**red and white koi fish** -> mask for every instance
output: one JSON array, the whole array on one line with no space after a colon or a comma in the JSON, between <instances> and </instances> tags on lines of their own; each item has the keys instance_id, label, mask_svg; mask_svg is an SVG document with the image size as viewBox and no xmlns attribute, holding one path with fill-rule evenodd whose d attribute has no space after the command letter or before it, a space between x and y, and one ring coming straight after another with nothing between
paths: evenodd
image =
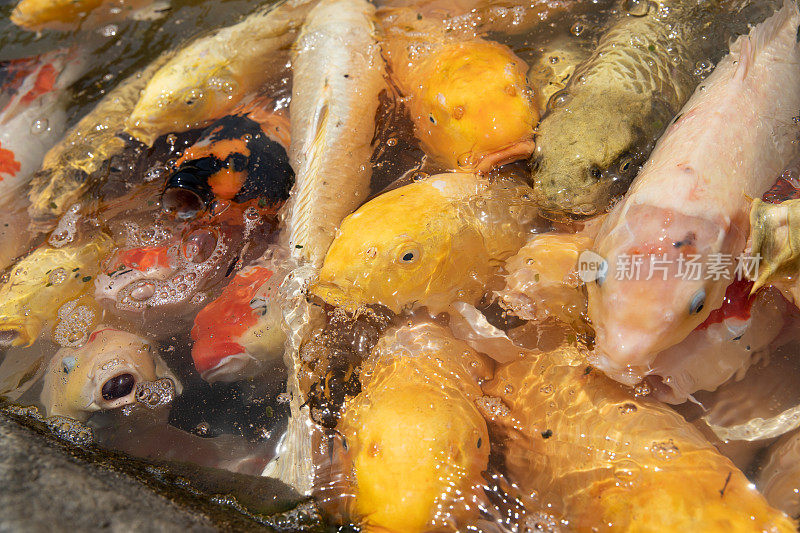
<instances>
[{"instance_id":1,"label":"red and white koi fish","mask_svg":"<svg viewBox=\"0 0 800 533\"><path fill-rule=\"evenodd\" d=\"M6 203L12 191L27 184L28 180L41 164L45 153L60 139L66 128L66 108L68 101L68 89L86 69L86 63L74 49L64 49L29 58L9 61L0 65L0 104L2 108L0 112L0 202Z\"/></svg>"},{"instance_id":2,"label":"red and white koi fish","mask_svg":"<svg viewBox=\"0 0 800 533\"><path fill-rule=\"evenodd\" d=\"M282 316L277 296L279 287L287 272L280 261L271 258L260 260L243 269L225 288L220 296L205 307L196 315L191 333L193 342L192 355L196 369L206 381L233 381L251 376L264 368L264 362L281 359L286 337L281 326Z\"/></svg>"},{"instance_id":3,"label":"red and white koi fish","mask_svg":"<svg viewBox=\"0 0 800 533\"><path fill-rule=\"evenodd\" d=\"M701 265L709 265L717 257L736 257L745 250L749 221L750 199L761 197L795 153L798 130L792 119L800 108L800 45L797 41L800 13L795 3L787 1L781 10L732 44L730 52L696 91L661 139L628 193L607 218L593 247L607 262L607 274L588 284L590 317L596 332L596 365L619 381L632 384L640 380L658 353L682 341L716 309L721 306L734 264L724 265L722 275L709 277L707 267L701 276L680 276L680 257L698 256ZM643 257L639 276L616 276L625 258ZM652 277L648 275L658 259L667 267Z\"/></svg>"}]
</instances>

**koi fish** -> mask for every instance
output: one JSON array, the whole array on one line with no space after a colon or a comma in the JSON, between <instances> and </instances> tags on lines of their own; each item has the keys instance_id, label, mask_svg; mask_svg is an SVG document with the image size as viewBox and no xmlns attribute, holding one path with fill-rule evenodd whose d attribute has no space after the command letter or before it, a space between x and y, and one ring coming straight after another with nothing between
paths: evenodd
<instances>
[{"instance_id":1,"label":"koi fish","mask_svg":"<svg viewBox=\"0 0 800 533\"><path fill-rule=\"evenodd\" d=\"M62 305L86 292L91 286L100 262L113 246L112 239L103 233L98 233L84 242L74 242L61 247L54 247L45 243L10 268L4 276L0 288L0 342L5 345L28 346L35 342L45 325L54 325L58 312Z\"/></svg>"},{"instance_id":2,"label":"koi fish","mask_svg":"<svg viewBox=\"0 0 800 533\"><path fill-rule=\"evenodd\" d=\"M415 127L415 134L426 153L439 163L451 169L485 171L503 164L528 157L533 149L533 130L539 119L539 113L533 103L533 93L526 82L527 65L506 46L463 32L446 32L443 24L420 17L415 9L395 10L383 19L384 33L382 49L392 73L392 79L399 87Z\"/></svg>"},{"instance_id":3,"label":"koi fish","mask_svg":"<svg viewBox=\"0 0 800 533\"><path fill-rule=\"evenodd\" d=\"M121 153L127 143L119 135L122 131L124 122L130 114L142 88L170 56L169 52L162 55L143 70L125 79L105 96L93 109L68 131L62 139L45 154L42 167L31 180L28 195L30 201L29 214L33 220L48 229L54 220L61 215L77 201L88 188L102 179L98 172L111 157Z\"/></svg>"},{"instance_id":4,"label":"koi fish","mask_svg":"<svg viewBox=\"0 0 800 533\"><path fill-rule=\"evenodd\" d=\"M241 22L195 39L179 50L144 83L141 95L126 118L125 132L149 146L160 136L205 126L233 112L247 96L256 92L268 81L284 72L289 58L288 51L315 0L286 0L278 3L267 2Z\"/></svg>"},{"instance_id":5,"label":"koi fish","mask_svg":"<svg viewBox=\"0 0 800 533\"><path fill-rule=\"evenodd\" d=\"M73 31L95 27L101 24L117 20L121 20L152 3L153 0L42 0L20 0L11 14L10 19L16 25L32 31L52 30Z\"/></svg>"},{"instance_id":6,"label":"koi fish","mask_svg":"<svg viewBox=\"0 0 800 533\"><path fill-rule=\"evenodd\" d=\"M269 101L261 101L217 121L204 131L196 143L184 151L175 164L176 170L168 177L161 201L165 211L175 213L180 219L190 219L209 207L218 199L240 203L255 199L274 206L276 211L288 198L295 177L286 152L289 145L289 123L286 118L272 110L273 104Z\"/></svg>"},{"instance_id":7,"label":"koi fish","mask_svg":"<svg viewBox=\"0 0 800 533\"><path fill-rule=\"evenodd\" d=\"M346 405L340 425L347 442L346 458L352 467L352 485L355 497L354 511L366 531L420 532L443 529L458 529L459 521L477 518L477 503L481 501L483 481L480 474L487 468L490 444L486 424L474 404L480 397L479 383L491 376L491 363L467 345L455 339L441 326L429 322L399 328L380 339L364 366L362 392Z\"/></svg>"},{"instance_id":8,"label":"koi fish","mask_svg":"<svg viewBox=\"0 0 800 533\"><path fill-rule=\"evenodd\" d=\"M425 306L434 315L444 311L456 300L476 304L486 290L486 286L506 259L519 250L535 227L537 210L530 203L530 188L509 179L490 179L467 173L447 173L433 176L384 193L371 200L345 219L325 258L318 280L310 289L311 293L330 304L354 308L367 304L380 304L398 313L405 308Z\"/></svg>"},{"instance_id":9,"label":"koi fish","mask_svg":"<svg viewBox=\"0 0 800 533\"><path fill-rule=\"evenodd\" d=\"M680 342L722 304L728 280L733 279L733 259L719 264L716 275L710 270L716 258L735 258L744 252L750 206L749 198L758 198L773 184L775 177L794 154L797 132L792 119L800 105L800 72L790 66L800 61L800 46L796 39L800 16L795 3L787 2L781 10L734 43L729 53L695 93L661 139L626 196L606 219L593 248L607 261L606 275L589 284L589 312L596 334L596 364L614 378L626 383L636 383L658 353ZM638 256L641 275L624 275L625 260ZM695 258L701 267L700 275L691 274L682 259ZM731 115L740 118L734 124L728 119Z\"/></svg>"},{"instance_id":10,"label":"koi fish","mask_svg":"<svg viewBox=\"0 0 800 533\"><path fill-rule=\"evenodd\" d=\"M523 499L534 493L548 503L548 508L563 516L573 531L719 531L723 530L794 531L797 525L787 516L769 505L744 475L677 412L653 400L633 397L628 390L586 365L587 354L581 349L566 346L547 353L527 351L523 358L497 369L493 380L482 387L485 395L477 403L498 440L506 471Z\"/></svg>"},{"instance_id":11,"label":"koi fish","mask_svg":"<svg viewBox=\"0 0 800 533\"><path fill-rule=\"evenodd\" d=\"M549 111L537 128L536 149L530 161L537 203L552 218L585 217L604 213L614 197L624 193L658 137L691 95L700 80L694 73L698 61L708 59L709 50L721 50L731 36L730 19L735 17L735 10L706 2L662 0L653 3L633 4L619 1L617 16L605 32L590 57L578 65L563 92L552 98ZM630 14L626 8L632 4L637 12ZM703 84L710 89L710 82Z\"/></svg>"},{"instance_id":12,"label":"koi fish","mask_svg":"<svg viewBox=\"0 0 800 533\"><path fill-rule=\"evenodd\" d=\"M323 0L311 10L295 45L292 62L293 76L290 110L292 138L289 158L297 176L288 223L290 250L295 261L308 261L317 266L321 263L341 221L359 206L368 195L372 168L370 161L380 92L385 88L384 66L377 40L374 16L375 8L364 0Z\"/></svg>"},{"instance_id":13,"label":"koi fish","mask_svg":"<svg viewBox=\"0 0 800 533\"><path fill-rule=\"evenodd\" d=\"M86 344L78 348L61 348L52 358L45 373L41 399L48 416L65 416L83 421L96 411L120 408L135 403L137 384L162 378L169 378L180 394L179 382L158 355L156 347L143 337L106 326L99 326L91 335Z\"/></svg>"},{"instance_id":14,"label":"koi fish","mask_svg":"<svg viewBox=\"0 0 800 533\"><path fill-rule=\"evenodd\" d=\"M193 341L192 358L196 368L205 381L233 381L253 375L264 368L264 362L281 360L286 337L281 327L282 315L277 299L278 289L286 273L281 267L279 262L274 261L258 261L240 271L223 290L221 295L204 307L195 317L191 335Z\"/></svg>"}]
</instances>

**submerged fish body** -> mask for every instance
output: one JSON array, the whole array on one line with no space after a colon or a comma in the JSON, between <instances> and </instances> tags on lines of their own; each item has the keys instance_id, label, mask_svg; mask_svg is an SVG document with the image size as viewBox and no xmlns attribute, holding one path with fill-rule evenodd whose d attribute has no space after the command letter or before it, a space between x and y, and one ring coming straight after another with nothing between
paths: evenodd
<instances>
[{"instance_id":1,"label":"submerged fish body","mask_svg":"<svg viewBox=\"0 0 800 533\"><path fill-rule=\"evenodd\" d=\"M487 468L490 446L486 424L475 405L481 394L479 384L490 376L491 366L487 359L453 337L443 327L430 323L422 323L393 330L380 340L366 364L362 392L346 405L340 428L348 443L346 454L352 467L354 502L353 510L365 531L382 531L413 532L458 529L459 521L476 517L484 483L480 473Z\"/></svg>"},{"instance_id":2,"label":"submerged fish body","mask_svg":"<svg viewBox=\"0 0 800 533\"><path fill-rule=\"evenodd\" d=\"M272 226L267 221L267 216L251 204L232 205L220 214L207 214L188 223L170 226L164 224L153 226L128 223L129 233L125 241L105 260L103 270L95 282L95 297L109 312L156 327L168 316L175 318L183 317L199 309L206 303L207 293L262 252Z\"/></svg>"},{"instance_id":3,"label":"submerged fish body","mask_svg":"<svg viewBox=\"0 0 800 533\"><path fill-rule=\"evenodd\" d=\"M526 83L525 73L528 66L506 46L480 38L472 32L445 31L445 23L418 18L416 10L391 10L382 17L384 34L381 45L395 84L400 90L413 122L416 136L427 154L448 168L463 170L485 170L529 156L533 148L533 129L539 118L539 113L533 102L534 95Z\"/></svg>"},{"instance_id":4,"label":"submerged fish body","mask_svg":"<svg viewBox=\"0 0 800 533\"><path fill-rule=\"evenodd\" d=\"M505 264L505 287L497 293L501 306L520 319L540 321L552 317L581 330L586 311L586 298L582 280L578 274L578 262L582 253L591 247L593 240L591 236L579 233L573 234L544 233L535 236L520 249L518 253L507 260Z\"/></svg>"},{"instance_id":5,"label":"submerged fish body","mask_svg":"<svg viewBox=\"0 0 800 533\"><path fill-rule=\"evenodd\" d=\"M4 62L0 68L0 79L4 79L0 92L0 99L4 100L0 113L0 200L5 203L18 190L27 184L30 177L39 167L45 154L60 138L66 126L66 108L69 88L86 69L86 60L79 56L78 50L73 48L55 51L32 58Z\"/></svg>"},{"instance_id":6,"label":"submerged fish body","mask_svg":"<svg viewBox=\"0 0 800 533\"><path fill-rule=\"evenodd\" d=\"M186 149L175 164L176 169L167 180L161 200L164 210L184 219L193 217L212 206L216 200L232 201L240 204L254 199L277 210L288 198L295 177L287 156L289 132L289 122L284 116L271 112L272 102L263 102L252 109L224 117L207 128L196 143Z\"/></svg>"},{"instance_id":7,"label":"submerged fish body","mask_svg":"<svg viewBox=\"0 0 800 533\"><path fill-rule=\"evenodd\" d=\"M178 390L178 382L157 354L157 348L145 338L107 326L99 326L90 336L86 344L77 348L62 348L52 358L45 373L41 399L48 416L62 415L84 421L94 411L119 408L136 402L137 385L144 382L151 382L161 378L169 378Z\"/></svg>"},{"instance_id":8,"label":"submerged fish body","mask_svg":"<svg viewBox=\"0 0 800 533\"><path fill-rule=\"evenodd\" d=\"M456 300L475 304L486 290L487 284L505 259L517 252L524 243L536 222L536 211L530 203L530 189L511 180L482 178L474 174L448 173L433 176L387 192L366 203L343 222L339 233L328 251L317 282L310 291L330 304L356 307L366 304L381 304L397 312L408 307L426 307L433 315L443 311Z\"/></svg>"},{"instance_id":9,"label":"submerged fish body","mask_svg":"<svg viewBox=\"0 0 800 533\"><path fill-rule=\"evenodd\" d=\"M485 396L478 402L480 408L503 443L501 451L508 474L522 495L536 494L547 502L550 510L563 515L572 531L794 531L796 526L790 518L768 505L740 470L709 443L698 430L670 408L653 400L632 397L629 391L586 365L585 354L576 348L564 347L549 353L527 352L524 357L497 370L493 381L483 387Z\"/></svg>"},{"instance_id":10,"label":"submerged fish body","mask_svg":"<svg viewBox=\"0 0 800 533\"><path fill-rule=\"evenodd\" d=\"M612 23L589 58L577 66L566 88L551 98L550 109L537 128L536 149L531 159L532 175L538 203L553 217L596 215L605 211L613 197L624 192L658 136L690 96L698 81L692 73L698 60L705 59L702 48L713 42L722 47L727 36L720 28L725 11L705 3L688 0L663 0L644 4L647 13L636 17L620 7L621 15Z\"/></svg>"},{"instance_id":11,"label":"submerged fish body","mask_svg":"<svg viewBox=\"0 0 800 533\"><path fill-rule=\"evenodd\" d=\"M122 152L127 143L118 135L123 131L124 122L131 112L143 87L156 71L169 57L170 53L165 53L143 70L125 79L105 96L93 109L68 131L62 140L47 152L40 169L31 180L28 196L30 203L28 210L32 219L47 226L57 217L64 213L88 188L102 178L97 173L112 157Z\"/></svg>"},{"instance_id":12,"label":"submerged fish body","mask_svg":"<svg viewBox=\"0 0 800 533\"><path fill-rule=\"evenodd\" d=\"M342 220L362 203L368 194L372 169L370 161L380 92L385 88L384 67L375 33L374 7L364 0L322 0L309 14L293 53L293 88L290 110L292 137L290 160L297 176L288 223L290 234L290 248L295 259L320 264Z\"/></svg>"},{"instance_id":13,"label":"submerged fish body","mask_svg":"<svg viewBox=\"0 0 800 533\"><path fill-rule=\"evenodd\" d=\"M133 11L150 4L153 0L41 0L20 0L9 17L13 23L19 26L32 31L51 30L72 31L94 27L103 23L122 19Z\"/></svg>"},{"instance_id":14,"label":"submerged fish body","mask_svg":"<svg viewBox=\"0 0 800 533\"><path fill-rule=\"evenodd\" d=\"M45 325L54 325L61 306L87 292L91 286L101 259L114 245L106 234L99 233L84 242L75 242L59 248L46 244L36 249L9 269L0 286L0 338L5 345L27 346L36 341Z\"/></svg>"},{"instance_id":15,"label":"submerged fish body","mask_svg":"<svg viewBox=\"0 0 800 533\"><path fill-rule=\"evenodd\" d=\"M203 308L195 317L191 335L193 341L192 356L196 369L206 381L233 381L250 376L265 368L266 363L280 361L286 338L281 326L282 316L278 299L278 289L286 273L279 261L274 260L260 260L241 270L229 283L218 297Z\"/></svg>"},{"instance_id":16,"label":"submerged fish body","mask_svg":"<svg viewBox=\"0 0 800 533\"><path fill-rule=\"evenodd\" d=\"M652 155L627 194L606 219L592 248L605 259L607 275L588 285L590 318L596 331L597 364L615 378L631 384L639 380L657 353L678 343L722 304L724 293L734 274L735 263L744 251L748 230L749 198L758 198L767 190L794 153L797 132L792 120L800 106L800 72L793 66L800 62L800 47L796 40L800 16L794 3L786 3L781 10L734 43L729 53L700 87L658 143Z\"/></svg>"},{"instance_id":17,"label":"submerged fish body","mask_svg":"<svg viewBox=\"0 0 800 533\"><path fill-rule=\"evenodd\" d=\"M161 135L202 127L231 113L249 95L258 91L267 81L283 72L289 59L288 50L295 38L310 8L315 4L315 0L286 0L278 4L268 3L240 22L194 40L178 51L148 81L126 121L126 132L147 145L151 145Z\"/></svg>"},{"instance_id":18,"label":"submerged fish body","mask_svg":"<svg viewBox=\"0 0 800 533\"><path fill-rule=\"evenodd\" d=\"M794 517L800 514L800 431L795 431L784 436L769 448L764 463L758 472L756 484L771 504Z\"/></svg>"}]
</instances>

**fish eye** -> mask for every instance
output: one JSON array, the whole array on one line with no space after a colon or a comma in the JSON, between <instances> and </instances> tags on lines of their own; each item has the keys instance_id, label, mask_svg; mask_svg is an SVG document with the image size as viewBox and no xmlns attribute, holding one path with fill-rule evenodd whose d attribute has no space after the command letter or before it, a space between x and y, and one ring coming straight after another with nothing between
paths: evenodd
<instances>
[{"instance_id":1,"label":"fish eye","mask_svg":"<svg viewBox=\"0 0 800 533\"><path fill-rule=\"evenodd\" d=\"M693 296L691 301L689 310L690 314L696 314L702 311L705 302L706 294L704 289L700 289Z\"/></svg>"},{"instance_id":2,"label":"fish eye","mask_svg":"<svg viewBox=\"0 0 800 533\"><path fill-rule=\"evenodd\" d=\"M433 114L429 114L429 119L432 124L435 125L437 124L435 117L434 118Z\"/></svg>"},{"instance_id":3,"label":"fish eye","mask_svg":"<svg viewBox=\"0 0 800 533\"><path fill-rule=\"evenodd\" d=\"M416 262L419 258L421 254L419 250L415 247L408 247L402 249L398 255L398 258L401 263L408 264L412 264Z\"/></svg>"},{"instance_id":4,"label":"fish eye","mask_svg":"<svg viewBox=\"0 0 800 533\"><path fill-rule=\"evenodd\" d=\"M204 229L199 229L188 235L183 244L183 254L186 259L194 263L202 263L208 260L216 249L218 243L216 235L211 231Z\"/></svg>"},{"instance_id":5,"label":"fish eye","mask_svg":"<svg viewBox=\"0 0 800 533\"><path fill-rule=\"evenodd\" d=\"M130 394L133 390L136 383L135 377L129 373L125 373L111 378L104 383L101 390L101 393L104 400L110 401L122 398Z\"/></svg>"},{"instance_id":6,"label":"fish eye","mask_svg":"<svg viewBox=\"0 0 800 533\"><path fill-rule=\"evenodd\" d=\"M73 356L67 356L62 359L61 363L62 365L62 369L65 374L69 374L75 368L77 364L77 359Z\"/></svg>"}]
</instances>

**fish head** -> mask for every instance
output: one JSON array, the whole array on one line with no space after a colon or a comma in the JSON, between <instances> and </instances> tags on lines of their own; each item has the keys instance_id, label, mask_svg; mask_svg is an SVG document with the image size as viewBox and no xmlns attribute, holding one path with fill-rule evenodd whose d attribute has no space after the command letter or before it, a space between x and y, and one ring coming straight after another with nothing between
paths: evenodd
<instances>
[{"instance_id":1,"label":"fish head","mask_svg":"<svg viewBox=\"0 0 800 533\"><path fill-rule=\"evenodd\" d=\"M601 230L594 247L600 264L593 281L586 279L589 298L589 316L596 333L595 342L598 366L621 382L635 383L643 375L659 352L682 341L720 305L733 271L733 265L726 262L720 253L725 247L727 236L722 227L714 221L653 206L640 204L630 207L625 214L625 221L614 225L614 220Z\"/></svg>"},{"instance_id":2,"label":"fish head","mask_svg":"<svg viewBox=\"0 0 800 533\"><path fill-rule=\"evenodd\" d=\"M625 103L611 109L605 98L598 96L594 102L568 100L564 107L556 107L539 125L535 139L536 146L531 159L531 166L537 203L550 218L594 216L603 213L616 195L623 193L637 171L639 158L630 151L637 138L633 130L619 115L618 109L627 107ZM553 96L552 101L570 97L561 93Z\"/></svg>"},{"instance_id":3,"label":"fish head","mask_svg":"<svg viewBox=\"0 0 800 533\"><path fill-rule=\"evenodd\" d=\"M199 141L185 151L175 164L176 170L168 177L161 198L162 209L179 219L190 220L211 207L216 200L232 201L240 203L257 198L260 204L271 205L276 211L288 197L295 178L285 148L278 142L270 138L260 124L246 116L230 115L219 120L206 129Z\"/></svg>"},{"instance_id":4,"label":"fish head","mask_svg":"<svg viewBox=\"0 0 800 533\"><path fill-rule=\"evenodd\" d=\"M140 336L105 326L99 326L89 337L87 343L78 348L61 348L50 361L44 380L42 399L48 416L60 415L80 419L86 419L92 412L118 408L135 403L136 385L146 381L153 381L160 377L169 377L163 369L157 368L155 348L149 341Z\"/></svg>"},{"instance_id":5,"label":"fish head","mask_svg":"<svg viewBox=\"0 0 800 533\"><path fill-rule=\"evenodd\" d=\"M204 126L225 115L236 105L238 99L233 97L239 93L239 85L225 61L212 50L206 50L194 58L194 63L188 64L172 59L157 72L145 88L126 123L126 132L150 146L159 137L165 134L185 131Z\"/></svg>"},{"instance_id":6,"label":"fish head","mask_svg":"<svg viewBox=\"0 0 800 533\"><path fill-rule=\"evenodd\" d=\"M328 303L353 309L366 304L381 304L397 312L410 305L436 307L440 299L454 301L458 287L464 285L466 272L483 259L488 260L478 245L481 240L458 216L449 199L436 188L436 176L385 193L368 202L344 220L327 253L317 281L310 292ZM454 261L454 249L464 261Z\"/></svg>"},{"instance_id":7,"label":"fish head","mask_svg":"<svg viewBox=\"0 0 800 533\"><path fill-rule=\"evenodd\" d=\"M527 66L506 47L494 42L476 40L447 44L438 49L420 65L409 105L417 136L429 154L440 159L451 168L484 171L503 164L528 157L533 149L533 130L538 122L539 114L532 100L533 95L526 82L525 74Z\"/></svg>"},{"instance_id":8,"label":"fish head","mask_svg":"<svg viewBox=\"0 0 800 533\"><path fill-rule=\"evenodd\" d=\"M220 296L208 304L196 315L191 333L193 342L191 355L197 370L203 379L209 382L220 381L234 381L253 375L264 367L258 363L281 358L285 341L285 336L281 327L282 315L277 297L279 286L284 277L271 266L256 264L243 269L225 288Z\"/></svg>"}]
</instances>

